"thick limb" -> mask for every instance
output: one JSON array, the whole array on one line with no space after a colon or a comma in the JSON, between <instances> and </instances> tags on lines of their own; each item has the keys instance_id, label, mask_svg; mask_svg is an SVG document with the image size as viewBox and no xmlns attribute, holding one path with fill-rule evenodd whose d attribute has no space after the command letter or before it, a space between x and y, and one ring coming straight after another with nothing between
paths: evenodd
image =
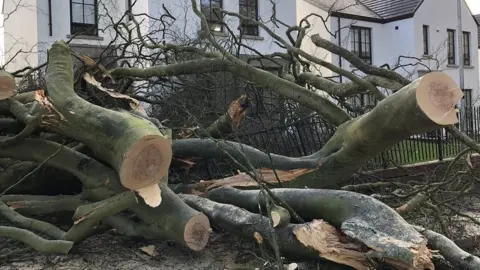
<instances>
[{"instance_id":1,"label":"thick limb","mask_svg":"<svg viewBox=\"0 0 480 270\"><path fill-rule=\"evenodd\" d=\"M112 216L132 207L137 203L137 199L134 193L130 191L127 191L102 201L84 205L78 207L73 217L74 223L70 230L66 233L62 239L76 243L81 241L88 237L93 227L101 220L109 216Z\"/></svg>"},{"instance_id":2,"label":"thick limb","mask_svg":"<svg viewBox=\"0 0 480 270\"><path fill-rule=\"evenodd\" d=\"M172 155L171 148L171 140L152 123L144 118L133 115L129 113L110 110L91 104L78 96L73 89L73 81L71 51L67 44L61 40L53 44L49 52L46 80L48 99L44 99L42 105L52 112L51 120L46 120L43 124L56 132L81 142L93 150L96 156L110 164L119 173L121 183L127 188L136 190L152 186L159 181L167 172L170 165Z\"/></svg>"},{"instance_id":3,"label":"thick limb","mask_svg":"<svg viewBox=\"0 0 480 270\"><path fill-rule=\"evenodd\" d=\"M313 157L309 157L295 158L272 154L269 155L257 149L247 145L229 141L223 141L206 138L202 139L198 138L193 138L189 139L174 140L172 144L173 153L177 156L191 156L207 158L226 158L228 157L227 153L235 158L240 163L245 165L249 163L256 167L263 167L287 170L298 168L316 168L318 165L318 160Z\"/></svg>"},{"instance_id":4,"label":"thick limb","mask_svg":"<svg viewBox=\"0 0 480 270\"><path fill-rule=\"evenodd\" d=\"M73 150L65 147L59 150L61 146L57 143L32 139L26 139L19 143L3 148L0 152L0 157L6 157L37 162L41 162L48 158L52 153L59 152L47 161L46 165L69 172L78 178L85 187L84 192L85 198L90 201L101 201L127 191L120 183L118 175L114 170L91 158ZM210 224L206 216L192 209L176 196L165 184L160 182L162 203L157 207L153 208L149 206L142 200L137 204L131 206L131 210L140 218L147 229L147 233L153 239L169 239L195 250L201 250L206 246L210 233ZM33 153L30 149L36 149Z\"/></svg>"},{"instance_id":5,"label":"thick limb","mask_svg":"<svg viewBox=\"0 0 480 270\"><path fill-rule=\"evenodd\" d=\"M340 243L342 238L333 227L321 221L315 221L311 223L301 224L289 224L283 227L272 230L268 218L245 210L229 204L224 204L211 201L205 198L189 195L180 195L183 200L192 207L208 216L215 225L224 230L257 241L261 241L265 240L269 245L273 245L271 238L276 237L279 249L286 256L293 259L317 259L322 258L346 265L350 265L356 269L368 269L368 261L366 255L362 253L360 245ZM315 238L314 243L308 242L307 238ZM255 234L260 234L261 239L255 238Z\"/></svg>"},{"instance_id":6,"label":"thick limb","mask_svg":"<svg viewBox=\"0 0 480 270\"><path fill-rule=\"evenodd\" d=\"M73 242L61 240L48 240L41 237L27 230L13 227L0 226L0 237L8 237L15 240L20 241L40 252L47 253L53 253L68 254L73 245Z\"/></svg>"},{"instance_id":7,"label":"thick limb","mask_svg":"<svg viewBox=\"0 0 480 270\"><path fill-rule=\"evenodd\" d=\"M194 210L186 204L169 188L162 183L159 183L161 192L162 202L157 208L150 208L145 205L143 201L139 201L138 205L130 207L131 209L142 221L147 226L148 231L141 234L150 234L148 238L165 239L169 239L197 251L202 250L207 244L210 233L210 224L208 219L205 215ZM85 192L86 197L97 200L105 198L108 192L105 188L99 188L91 190Z\"/></svg>"},{"instance_id":8,"label":"thick limb","mask_svg":"<svg viewBox=\"0 0 480 270\"><path fill-rule=\"evenodd\" d=\"M20 213L30 215L42 215L65 211L69 211L73 212L81 205L85 204L87 202L83 200L81 195L69 196L59 195L61 196L19 195L5 195L0 197L0 201L4 202L6 204L11 208Z\"/></svg>"},{"instance_id":9,"label":"thick limb","mask_svg":"<svg viewBox=\"0 0 480 270\"><path fill-rule=\"evenodd\" d=\"M397 212L378 200L365 195L346 191L303 189L271 189L273 193L284 201L305 220L322 219L336 227L341 229L343 233L361 242L376 252L376 255L386 258L390 258L409 265L422 265L430 263L430 252L426 247L426 239L412 228ZM264 206L264 199L259 191L253 191L240 190L232 188L222 187L211 191L207 194L207 198L222 203L232 204L253 211L258 210L258 203Z\"/></svg>"},{"instance_id":10,"label":"thick limb","mask_svg":"<svg viewBox=\"0 0 480 270\"><path fill-rule=\"evenodd\" d=\"M25 217L18 213L14 210L5 204L4 202L0 201L0 216L4 218L14 224L20 228L36 231L40 233L43 233L54 239L58 240L62 239L65 234L65 232L57 227L49 223L42 221L30 218Z\"/></svg>"},{"instance_id":11,"label":"thick limb","mask_svg":"<svg viewBox=\"0 0 480 270\"><path fill-rule=\"evenodd\" d=\"M277 155L271 155L271 160L268 155L256 149L231 142L196 139L177 140L173 142L173 152L182 156L194 156L216 158L222 158L226 156L225 151L243 164L248 158L254 167L266 167L287 170L301 168L319 168L287 181L282 181L282 187L336 188L340 185L367 162L385 150L415 134L419 134L457 122L456 111L454 106L463 94L448 75L438 72L432 72L416 80L382 101L370 112L357 118L350 120L339 126L335 134L320 151L312 155L299 158L290 158Z\"/></svg>"},{"instance_id":12,"label":"thick limb","mask_svg":"<svg viewBox=\"0 0 480 270\"><path fill-rule=\"evenodd\" d=\"M480 260L479 258L464 251L460 248L452 241L446 237L433 231L429 230L419 227L415 227L416 231L417 230L428 239L428 245L433 249L437 250L451 263L458 269L473 270L480 269Z\"/></svg>"}]
</instances>

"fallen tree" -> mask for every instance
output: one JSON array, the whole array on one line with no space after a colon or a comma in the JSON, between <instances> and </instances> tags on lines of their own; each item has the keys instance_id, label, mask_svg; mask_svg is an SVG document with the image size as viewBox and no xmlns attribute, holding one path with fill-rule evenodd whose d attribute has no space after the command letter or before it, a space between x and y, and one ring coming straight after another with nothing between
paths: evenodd
<instances>
[{"instance_id":1,"label":"fallen tree","mask_svg":"<svg viewBox=\"0 0 480 270\"><path fill-rule=\"evenodd\" d=\"M322 259L360 269L369 269L380 261L401 269L434 269L432 250L441 245L441 254L452 264L473 267L462 262L465 253L449 242L423 230L417 231L394 209L374 198L354 192L333 190L341 187L349 177L382 151L411 136L454 124L457 120L455 106L463 94L450 77L442 72L432 72L411 82L393 71L379 69L359 61L343 50L335 50L340 56L352 58L352 64L371 76L363 79L303 51L298 44L285 41L263 24L230 12L219 10L226 15L248 20L262 28L287 49L288 53L281 56L292 66L308 61L325 67L352 80L344 85L307 73L295 74L300 68L290 67L292 73L276 75L253 66L231 54L207 32L207 38L215 50L206 52L192 47L170 44L143 44L152 49L168 52L172 50L194 53L199 59L144 68L121 67L110 70L90 64L102 76L119 81L130 79L171 78L206 72L227 72L268 89L311 110L337 127L336 132L323 147L311 155L296 158L266 153L251 146L222 139L226 135L234 133L245 116L245 95L232 103L228 110L206 128L195 127L177 137L158 120L148 116L132 97L105 89L93 76L84 74L85 81L111 98L122 99L135 107L108 109L81 98L74 89L71 50L65 41L56 41L49 51L45 91L41 90L16 94L12 90L12 76L5 74L0 81L0 113L5 117L1 124L0 158L24 161L26 168L47 166L67 172L80 181L82 188L79 194L59 196L53 195L11 194L10 187L0 191L0 216L12 225L0 227L0 236L12 237L42 252L68 253L73 245L81 242L95 232L101 222L125 235L154 239L172 240L194 251L201 251L207 244L213 226L256 240L260 246L265 240L280 260L282 256L293 256L305 259ZM169 170L174 160L184 158L214 158L230 160L243 173L224 179L175 186L169 185ZM308 89L305 84L338 96L369 92L381 100L370 112L354 118L330 99ZM72 224L67 232L52 224L38 220L33 216L54 214L61 211L72 212ZM313 36L312 41L318 46L333 50L332 44L323 42L319 36ZM384 96L377 85L395 87L395 94ZM193 9L207 30L206 20L192 0ZM280 186L286 189L269 189L269 186ZM54 140L44 134L61 136ZM247 192L239 188L259 189ZM177 193L192 193L197 195L175 194L173 187ZM183 162L193 167L195 162Z\"/></svg>"}]
</instances>

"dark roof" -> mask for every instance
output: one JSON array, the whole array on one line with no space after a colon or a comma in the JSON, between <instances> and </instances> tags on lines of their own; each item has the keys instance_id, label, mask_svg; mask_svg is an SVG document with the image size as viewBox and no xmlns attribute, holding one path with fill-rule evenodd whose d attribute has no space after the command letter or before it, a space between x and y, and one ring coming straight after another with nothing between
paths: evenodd
<instances>
[{"instance_id":1,"label":"dark roof","mask_svg":"<svg viewBox=\"0 0 480 270\"><path fill-rule=\"evenodd\" d=\"M340 17L360 20L381 23L386 23L413 17L416 11L425 0L344 0L342 1L334 0L336 8L331 8L327 11L331 11L332 15ZM319 7L326 6L330 6L326 4L331 4L332 0L304 0L309 1L317 2ZM357 10L353 11L354 6ZM364 11L359 13L358 10ZM326 10L328 9L322 8Z\"/></svg>"},{"instance_id":2,"label":"dark roof","mask_svg":"<svg viewBox=\"0 0 480 270\"><path fill-rule=\"evenodd\" d=\"M381 23L386 23L405 19L413 17L420 6L423 4L424 0L303 0L313 4L331 13L332 16ZM480 18L476 17L475 21L479 27L480 25ZM468 9L470 9L467 4Z\"/></svg>"},{"instance_id":3,"label":"dark roof","mask_svg":"<svg viewBox=\"0 0 480 270\"><path fill-rule=\"evenodd\" d=\"M477 25L480 25L480 14L476 14L478 15L474 15L475 20L477 21ZM478 27L478 47L480 50L480 27Z\"/></svg>"},{"instance_id":4,"label":"dark roof","mask_svg":"<svg viewBox=\"0 0 480 270\"><path fill-rule=\"evenodd\" d=\"M413 15L419 6L424 0L360 0L358 1L381 17L381 18L386 20L404 16Z\"/></svg>"}]
</instances>

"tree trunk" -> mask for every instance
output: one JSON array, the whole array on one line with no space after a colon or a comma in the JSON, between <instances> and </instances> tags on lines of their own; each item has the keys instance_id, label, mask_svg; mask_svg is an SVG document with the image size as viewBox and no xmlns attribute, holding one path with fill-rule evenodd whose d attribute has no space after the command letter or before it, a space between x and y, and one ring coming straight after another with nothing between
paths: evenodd
<instances>
[{"instance_id":1,"label":"tree trunk","mask_svg":"<svg viewBox=\"0 0 480 270\"><path fill-rule=\"evenodd\" d=\"M172 158L171 141L166 134L162 134L154 124L143 118L129 113L110 110L94 105L82 99L74 92L73 83L71 51L66 43L61 41L54 43L49 52L46 83L48 99L43 99L43 108L50 113L50 118L41 123L57 133L79 141L91 148L96 156L110 164L119 173L121 182L126 188L138 191L148 187L155 186L167 173ZM152 203L155 207L159 203L157 199Z\"/></svg>"}]
</instances>

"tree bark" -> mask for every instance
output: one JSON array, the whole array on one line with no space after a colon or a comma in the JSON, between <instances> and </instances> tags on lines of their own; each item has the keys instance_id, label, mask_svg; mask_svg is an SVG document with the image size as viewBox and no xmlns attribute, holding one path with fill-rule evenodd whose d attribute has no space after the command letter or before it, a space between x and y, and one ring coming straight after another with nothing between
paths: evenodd
<instances>
[{"instance_id":1,"label":"tree bark","mask_svg":"<svg viewBox=\"0 0 480 270\"><path fill-rule=\"evenodd\" d=\"M147 120L129 113L110 110L94 105L84 100L77 95L73 88L72 62L70 49L66 43L62 41L55 42L49 51L46 85L49 100L44 99L42 104L45 110L49 111L53 117L43 122L42 126L47 126L55 132L80 141L93 150L96 156L105 161L118 171L121 183L128 189L137 190L153 186L167 173L172 158L171 141L166 134L162 134L154 124Z\"/></svg>"},{"instance_id":2,"label":"tree bark","mask_svg":"<svg viewBox=\"0 0 480 270\"><path fill-rule=\"evenodd\" d=\"M434 249L439 251L447 260L459 269L472 270L480 269L480 260L479 258L464 251L460 248L452 241L446 237L442 235L432 231L419 227L414 227L427 238L429 242L429 246Z\"/></svg>"},{"instance_id":3,"label":"tree bark","mask_svg":"<svg viewBox=\"0 0 480 270\"><path fill-rule=\"evenodd\" d=\"M374 251L370 253L383 258L397 259L397 263L417 266L430 264L431 252L426 247L427 243L426 239L412 228L397 212L378 200L365 195L346 191L303 189L271 189L272 192L286 203L305 220L321 219L338 228L348 236L364 244ZM259 191L249 190L240 190L232 188L222 187L208 192L207 198L220 203L232 204L251 211L258 211L258 203L265 208L265 199Z\"/></svg>"},{"instance_id":4,"label":"tree bark","mask_svg":"<svg viewBox=\"0 0 480 270\"><path fill-rule=\"evenodd\" d=\"M385 256L389 251L380 254L365 247L361 244L351 240L326 222L322 220L316 220L303 224L288 224L283 227L271 228L268 218L231 205L211 201L205 198L189 195L180 195L182 199L194 208L204 213L218 226L222 229L255 240L260 244L265 241L274 248L275 243L271 240L274 236L280 250L285 256L294 259L326 259L341 264L350 266L356 269L371 269L370 259L375 257L383 260L402 269L435 269L428 255L429 251L421 250L414 261L400 253L391 253L392 257ZM398 246L404 246L400 242ZM376 248L384 249L384 246Z\"/></svg>"},{"instance_id":5,"label":"tree bark","mask_svg":"<svg viewBox=\"0 0 480 270\"><path fill-rule=\"evenodd\" d=\"M17 144L5 147L0 152L0 157L7 157L22 160L37 162L45 162L46 165L69 172L78 178L82 183L84 187L82 195L86 200L96 202L108 199L127 190L120 182L117 174L114 170L87 156L53 142L31 139L26 139ZM193 250L202 250L208 242L210 231L210 224L208 218L203 214L192 209L187 205L162 182L158 184L161 191L162 203L157 207L150 207L143 200L139 200L138 204L134 204L129 207L140 219L146 230L144 234L151 239L165 239L172 240ZM32 153L31 149L36 149Z\"/></svg>"},{"instance_id":6,"label":"tree bark","mask_svg":"<svg viewBox=\"0 0 480 270\"><path fill-rule=\"evenodd\" d=\"M190 139L173 141L173 154L181 153L182 156L195 156L215 158L223 158L227 156L226 152L243 164L250 162L254 166L288 170L302 168L319 168L294 179L282 182L282 187L336 188L342 185L347 179L367 162L385 150L415 134L420 134L457 122L455 105L463 95L449 76L440 72L432 72L416 80L382 101L370 112L346 122L338 127L337 131L321 150L311 155L298 158L292 158L276 155L268 155L254 148L231 142L216 142L212 140Z\"/></svg>"}]
</instances>

